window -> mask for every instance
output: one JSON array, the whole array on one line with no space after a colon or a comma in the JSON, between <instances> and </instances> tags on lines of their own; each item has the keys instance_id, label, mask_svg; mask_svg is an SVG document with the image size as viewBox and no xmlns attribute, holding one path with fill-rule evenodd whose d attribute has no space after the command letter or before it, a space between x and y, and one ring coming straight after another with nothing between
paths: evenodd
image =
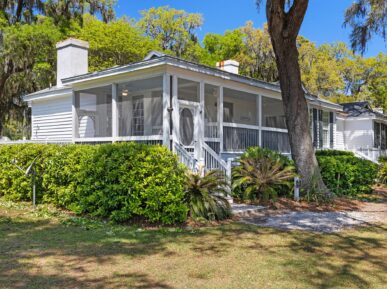
<instances>
[{"instance_id":1,"label":"window","mask_svg":"<svg viewBox=\"0 0 387 289\"><path fill-rule=\"evenodd\" d=\"M329 112L325 111L323 111L322 114L322 132L323 140L322 147L325 148L329 147Z\"/></svg>"},{"instance_id":2,"label":"window","mask_svg":"<svg viewBox=\"0 0 387 289\"><path fill-rule=\"evenodd\" d=\"M144 100L143 96L135 96L132 103L133 105L132 112L133 110L132 117L132 123L133 121L132 130L132 135L135 136L140 136L144 135Z\"/></svg>"}]
</instances>

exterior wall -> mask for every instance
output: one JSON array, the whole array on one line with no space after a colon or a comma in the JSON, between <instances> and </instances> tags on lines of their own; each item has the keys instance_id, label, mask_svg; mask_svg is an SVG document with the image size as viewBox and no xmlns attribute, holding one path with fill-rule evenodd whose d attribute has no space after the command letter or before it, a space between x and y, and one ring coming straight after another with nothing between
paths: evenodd
<instances>
[{"instance_id":1,"label":"exterior wall","mask_svg":"<svg viewBox=\"0 0 387 289\"><path fill-rule=\"evenodd\" d=\"M72 99L71 95L64 95L59 97L48 99L35 100L31 102L32 117L31 122L31 127L32 131L31 138L33 140L44 140L48 139L53 140L72 140Z\"/></svg>"},{"instance_id":2,"label":"exterior wall","mask_svg":"<svg viewBox=\"0 0 387 289\"><path fill-rule=\"evenodd\" d=\"M373 131L373 119L355 119L349 118L345 120L343 133L344 137L345 148L350 150L362 148L373 147L373 142L374 138Z\"/></svg>"},{"instance_id":3,"label":"exterior wall","mask_svg":"<svg viewBox=\"0 0 387 289\"><path fill-rule=\"evenodd\" d=\"M344 133L345 129L345 119L341 118L337 118L336 123L336 132L333 134L336 136L335 141L335 149L342 150L346 149L345 148L345 137Z\"/></svg>"}]
</instances>

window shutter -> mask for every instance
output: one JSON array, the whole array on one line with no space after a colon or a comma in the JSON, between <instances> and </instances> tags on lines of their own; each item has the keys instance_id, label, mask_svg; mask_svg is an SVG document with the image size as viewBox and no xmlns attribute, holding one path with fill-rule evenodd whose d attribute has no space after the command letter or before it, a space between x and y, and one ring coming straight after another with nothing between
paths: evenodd
<instances>
[{"instance_id":1,"label":"window shutter","mask_svg":"<svg viewBox=\"0 0 387 289\"><path fill-rule=\"evenodd\" d=\"M316 149L318 145L317 139L318 140L318 123L318 118L317 109L313 108L313 125L312 123L313 131L313 145Z\"/></svg>"},{"instance_id":2,"label":"window shutter","mask_svg":"<svg viewBox=\"0 0 387 289\"><path fill-rule=\"evenodd\" d=\"M334 122L335 122L334 118L334 114L335 113L331 112L329 114L329 125L330 141L330 148L334 149Z\"/></svg>"}]
</instances>

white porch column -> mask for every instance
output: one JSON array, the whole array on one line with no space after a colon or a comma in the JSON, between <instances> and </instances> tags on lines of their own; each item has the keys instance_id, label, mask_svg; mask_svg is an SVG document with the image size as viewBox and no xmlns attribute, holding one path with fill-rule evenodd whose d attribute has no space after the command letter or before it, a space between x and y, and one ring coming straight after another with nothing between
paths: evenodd
<instances>
[{"instance_id":1,"label":"white porch column","mask_svg":"<svg viewBox=\"0 0 387 289\"><path fill-rule=\"evenodd\" d=\"M259 146L262 147L262 95L257 95L256 103L257 107L258 120L259 132Z\"/></svg>"},{"instance_id":2,"label":"white porch column","mask_svg":"<svg viewBox=\"0 0 387 289\"><path fill-rule=\"evenodd\" d=\"M219 126L219 130L220 148L220 153L224 152L223 151L223 86L220 86L219 91L219 99L218 112Z\"/></svg>"},{"instance_id":3,"label":"white porch column","mask_svg":"<svg viewBox=\"0 0 387 289\"><path fill-rule=\"evenodd\" d=\"M118 124L119 120L118 105L118 85L114 83L112 85L112 138L114 143L117 139L118 135Z\"/></svg>"},{"instance_id":4,"label":"white porch column","mask_svg":"<svg viewBox=\"0 0 387 289\"><path fill-rule=\"evenodd\" d=\"M199 110L198 132L198 137L199 139L196 147L198 148L198 159L204 166L204 158L202 149L204 140L204 133L205 127L204 129L205 120L204 122L205 112L205 85L204 81L200 81L199 96L200 101Z\"/></svg>"},{"instance_id":5,"label":"white porch column","mask_svg":"<svg viewBox=\"0 0 387 289\"><path fill-rule=\"evenodd\" d=\"M171 92L170 88L170 75L166 73L163 76L163 96L162 100L163 110L163 122L162 120L163 126L163 145L169 147L170 147L170 117L169 113L170 101L170 96Z\"/></svg>"},{"instance_id":6,"label":"white porch column","mask_svg":"<svg viewBox=\"0 0 387 289\"><path fill-rule=\"evenodd\" d=\"M75 143L75 139L78 138L79 138L79 123L78 119L77 106L78 108L80 104L80 100L78 96L77 98L77 94L74 90L72 93L72 142Z\"/></svg>"},{"instance_id":7,"label":"white porch column","mask_svg":"<svg viewBox=\"0 0 387 289\"><path fill-rule=\"evenodd\" d=\"M175 142L179 142L180 138L179 121L179 114L178 95L178 79L176 75L173 75L172 82L172 106L173 110L172 112L173 140ZM174 151L174 146L173 149Z\"/></svg>"}]
</instances>

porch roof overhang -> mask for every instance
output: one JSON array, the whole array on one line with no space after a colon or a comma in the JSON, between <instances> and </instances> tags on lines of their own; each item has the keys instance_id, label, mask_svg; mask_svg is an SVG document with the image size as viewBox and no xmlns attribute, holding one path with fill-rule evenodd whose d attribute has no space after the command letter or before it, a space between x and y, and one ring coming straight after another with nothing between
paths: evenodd
<instances>
[{"instance_id":1,"label":"porch roof overhang","mask_svg":"<svg viewBox=\"0 0 387 289\"><path fill-rule=\"evenodd\" d=\"M197 72L213 76L228 80L234 81L249 85L274 91L280 92L280 88L278 84L269 83L237 74L232 73L216 68L192 62L168 55L162 55L159 57L155 57L127 65L119 66L96 72L67 78L62 80L62 83L71 86L83 83L89 81L103 78L109 76L109 77L145 69L166 65L186 69L195 72Z\"/></svg>"},{"instance_id":2,"label":"porch roof overhang","mask_svg":"<svg viewBox=\"0 0 387 289\"><path fill-rule=\"evenodd\" d=\"M281 93L280 85L276 83L271 83L232 73L216 68L192 62L168 55L161 54L156 57L147 57L142 61L126 65L114 67L96 72L76 76L63 79L62 80L64 87L55 87L36 92L25 96L23 100L29 101L45 97L52 97L61 94L71 93L73 88L92 81L97 81L109 77L119 76L133 72L164 66L171 66L188 70L228 80L237 82L254 87ZM338 111L342 111L342 106L322 99L310 94L305 93L308 103L316 106Z\"/></svg>"},{"instance_id":3,"label":"porch roof overhang","mask_svg":"<svg viewBox=\"0 0 387 289\"><path fill-rule=\"evenodd\" d=\"M56 86L42 90L23 96L23 100L27 102L48 98L58 97L70 94L72 93L72 88L70 87L57 87Z\"/></svg>"}]
</instances>

